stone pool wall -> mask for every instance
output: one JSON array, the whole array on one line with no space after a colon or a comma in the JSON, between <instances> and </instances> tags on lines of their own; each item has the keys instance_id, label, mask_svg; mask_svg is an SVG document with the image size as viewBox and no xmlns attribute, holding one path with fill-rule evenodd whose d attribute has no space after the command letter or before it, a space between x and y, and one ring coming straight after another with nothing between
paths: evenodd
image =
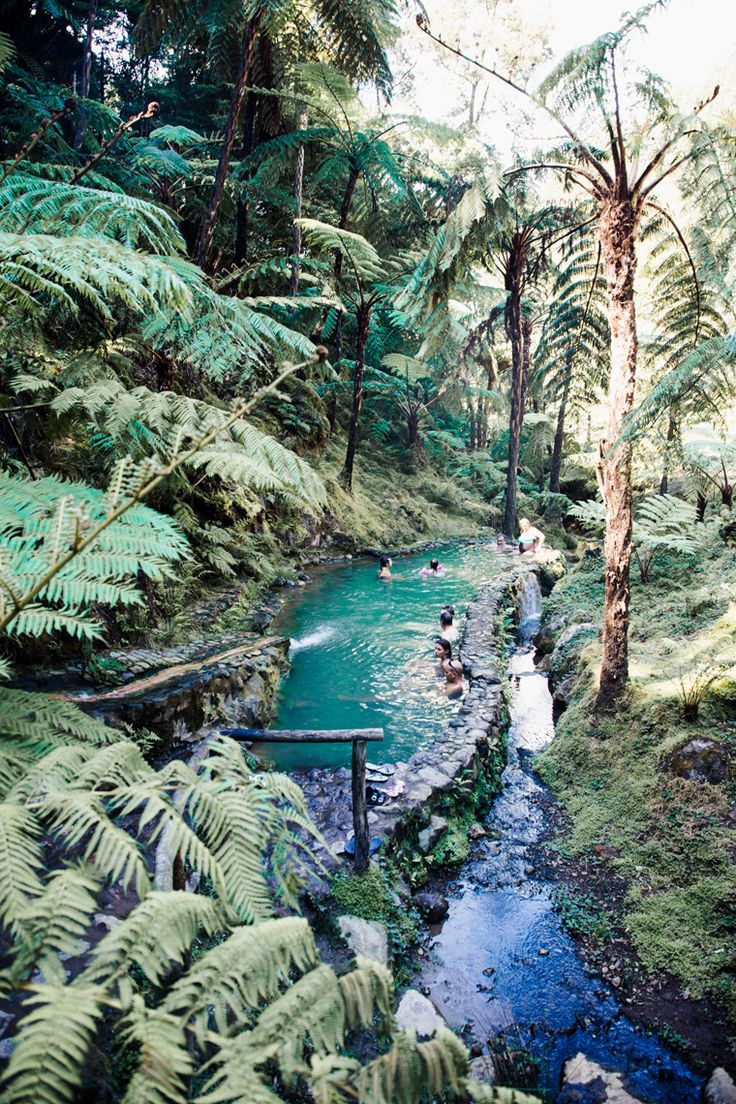
<instances>
[{"instance_id":1,"label":"stone pool wall","mask_svg":"<svg viewBox=\"0 0 736 1104\"><path fill-rule=\"evenodd\" d=\"M505 761L505 741L508 718L504 690L507 679L504 639L500 629L506 609L512 605L518 622L522 591L528 578L539 573L536 563L513 568L485 586L468 608L459 650L469 684L464 700L440 738L402 762L390 765L393 770L385 789L398 791L384 806L370 808L368 815L371 836L381 836L389 850L396 849L403 840L428 828L432 832L432 818L438 813L462 806L482 776L488 793L497 792ZM333 850L339 853L353 830L350 794L350 769L315 768L291 773L304 791L313 817Z\"/></svg>"},{"instance_id":2,"label":"stone pool wall","mask_svg":"<svg viewBox=\"0 0 736 1104\"><path fill-rule=\"evenodd\" d=\"M112 725L125 723L152 730L159 738L161 751L169 750L180 738L189 739L205 727L224 722L250 727L267 727L271 719L274 695L287 664L288 641L283 638L262 638L255 634L240 634L159 651L141 649L131 653L117 653L133 681L114 690L95 694L82 691L72 699L86 711Z\"/></svg>"}]
</instances>

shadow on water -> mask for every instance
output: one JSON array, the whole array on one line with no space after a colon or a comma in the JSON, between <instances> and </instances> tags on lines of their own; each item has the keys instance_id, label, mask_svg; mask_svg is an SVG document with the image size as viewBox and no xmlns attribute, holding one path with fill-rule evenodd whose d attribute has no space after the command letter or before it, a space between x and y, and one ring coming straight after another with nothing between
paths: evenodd
<instances>
[{"instance_id":1,"label":"shadow on water","mask_svg":"<svg viewBox=\"0 0 736 1104\"><path fill-rule=\"evenodd\" d=\"M488 836L478 858L468 863L451 887L449 914L431 947L430 957L419 981L452 1027L469 1026L477 1040L498 1038L527 1047L541 1067L539 1090L557 1090L564 1061L581 1051L601 1065L624 1072L626 1089L634 1096L652 1104L697 1104L703 1081L663 1044L627 1019L608 985L588 975L573 940L564 932L553 906L553 884L534 879L529 850L545 827L538 801L544 787L531 768L533 756L553 739L552 704L545 675L535 670L529 643L539 623L538 591L530 587L521 613L520 642L509 663L512 723L503 789L486 822Z\"/></svg>"}]
</instances>

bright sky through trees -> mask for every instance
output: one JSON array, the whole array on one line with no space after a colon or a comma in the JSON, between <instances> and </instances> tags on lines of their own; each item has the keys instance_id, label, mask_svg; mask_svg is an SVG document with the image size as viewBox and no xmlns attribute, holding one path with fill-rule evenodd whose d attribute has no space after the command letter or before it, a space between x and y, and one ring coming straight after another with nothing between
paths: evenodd
<instances>
[{"instance_id":1,"label":"bright sky through trees","mask_svg":"<svg viewBox=\"0 0 736 1104\"><path fill-rule=\"evenodd\" d=\"M585 43L617 26L622 12L639 6L619 0L522 0L512 4L494 0L424 0L434 31L469 54L497 62L501 71L509 71L508 61L519 55L522 60L528 55L530 41L547 42L555 61L571 48ZM719 82L722 90L717 111L727 111L736 91L736 9L730 0L671 0L668 7L649 16L649 33L635 37L631 57L670 81L677 100L696 103ZM413 12L404 21L406 32L401 44L406 54L406 67L395 67L400 80L402 71L410 73L393 103L398 111L420 112L438 122L456 122L464 116L474 66L434 50L416 26ZM513 145L519 151L548 137L546 120L535 118L532 132L518 121L519 98L499 84L492 87L478 127L481 135L507 154ZM535 71L540 75L550 66L547 60ZM509 134L508 123L516 129L515 139Z\"/></svg>"}]
</instances>

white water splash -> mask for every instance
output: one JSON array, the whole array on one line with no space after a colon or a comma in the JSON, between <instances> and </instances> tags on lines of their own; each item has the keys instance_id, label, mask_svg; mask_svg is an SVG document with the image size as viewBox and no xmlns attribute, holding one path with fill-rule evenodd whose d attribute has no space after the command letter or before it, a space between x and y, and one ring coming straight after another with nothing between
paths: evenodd
<instances>
[{"instance_id":1,"label":"white water splash","mask_svg":"<svg viewBox=\"0 0 736 1104\"><path fill-rule=\"evenodd\" d=\"M337 635L337 628L333 625L324 625L319 627L312 632L291 641L289 650L290 654L303 650L316 647L331 639Z\"/></svg>"}]
</instances>

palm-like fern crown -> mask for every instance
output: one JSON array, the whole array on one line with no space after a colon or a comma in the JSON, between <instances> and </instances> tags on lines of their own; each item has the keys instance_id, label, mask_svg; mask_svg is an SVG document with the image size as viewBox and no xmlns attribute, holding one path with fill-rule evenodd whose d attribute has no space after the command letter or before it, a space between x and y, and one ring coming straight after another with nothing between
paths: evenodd
<instances>
[{"instance_id":1,"label":"palm-like fern crown","mask_svg":"<svg viewBox=\"0 0 736 1104\"><path fill-rule=\"evenodd\" d=\"M210 56L216 66L228 63L242 37L243 31L250 21L259 20L262 31L278 42L280 34L298 42L302 60L323 60L360 80L372 80L388 95L391 85L391 73L385 50L395 34L396 7L392 0L356 0L348 6L333 0L217 0L213 3L198 2L195 6L182 0L146 0L136 30L136 37L142 49L154 46L165 37L175 40L190 37L204 27L208 36Z\"/></svg>"}]
</instances>

